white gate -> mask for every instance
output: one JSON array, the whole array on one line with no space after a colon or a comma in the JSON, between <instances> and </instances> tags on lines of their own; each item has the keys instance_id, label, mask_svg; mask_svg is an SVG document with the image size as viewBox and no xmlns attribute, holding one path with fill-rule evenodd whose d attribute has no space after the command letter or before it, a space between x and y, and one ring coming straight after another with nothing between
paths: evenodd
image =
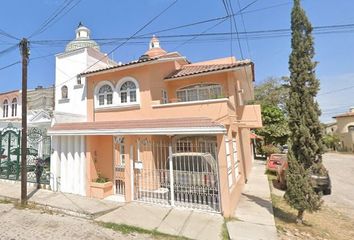
<instances>
[{"instance_id":1,"label":"white gate","mask_svg":"<svg viewBox=\"0 0 354 240\"><path fill-rule=\"evenodd\" d=\"M138 143L138 155L137 159L134 163L134 198L139 201L169 205L220 212L220 205L218 171L218 167L216 157L216 142L199 142L195 141L187 142L182 141L173 143L159 142L150 142Z\"/></svg>"}]
</instances>

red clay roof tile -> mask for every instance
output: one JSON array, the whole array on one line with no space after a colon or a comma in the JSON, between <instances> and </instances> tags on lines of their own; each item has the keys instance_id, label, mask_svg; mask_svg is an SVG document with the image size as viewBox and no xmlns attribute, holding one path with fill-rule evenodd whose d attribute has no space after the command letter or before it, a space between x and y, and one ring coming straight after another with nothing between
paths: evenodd
<instances>
[{"instance_id":1,"label":"red clay roof tile","mask_svg":"<svg viewBox=\"0 0 354 240\"><path fill-rule=\"evenodd\" d=\"M181 69L177 70L170 75L165 78L166 79L172 79L187 76L203 73L223 70L230 69L237 67L248 65L252 64L252 62L247 60L245 61L238 61L234 63L230 64L220 64L200 65L183 65Z\"/></svg>"}]
</instances>

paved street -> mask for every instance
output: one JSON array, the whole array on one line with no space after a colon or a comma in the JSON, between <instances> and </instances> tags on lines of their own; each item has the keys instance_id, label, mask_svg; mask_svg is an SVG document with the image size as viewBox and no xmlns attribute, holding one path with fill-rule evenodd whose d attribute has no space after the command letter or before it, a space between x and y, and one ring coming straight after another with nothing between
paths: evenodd
<instances>
[{"instance_id":1,"label":"paved street","mask_svg":"<svg viewBox=\"0 0 354 240\"><path fill-rule=\"evenodd\" d=\"M35 240L68 239L83 239L91 240L102 239L106 240L115 239L153 239L148 236L137 234L132 234L124 235L115 231L101 227L91 221L79 218L67 216L68 215L49 214L38 210L28 209L21 210L17 209L11 204L0 204L0 239L3 240L37 239Z\"/></svg>"},{"instance_id":2,"label":"paved street","mask_svg":"<svg viewBox=\"0 0 354 240\"><path fill-rule=\"evenodd\" d=\"M329 171L332 183L332 194L328 196L324 196L325 203L345 213L349 216L354 216L354 154L349 154L329 153L324 155L323 160L326 167Z\"/></svg>"}]
</instances>

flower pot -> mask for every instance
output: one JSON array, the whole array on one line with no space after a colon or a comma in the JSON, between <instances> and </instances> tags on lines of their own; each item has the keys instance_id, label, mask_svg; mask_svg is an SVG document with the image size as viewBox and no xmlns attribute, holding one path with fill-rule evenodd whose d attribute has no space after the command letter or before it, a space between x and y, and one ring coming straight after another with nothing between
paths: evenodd
<instances>
[{"instance_id":1,"label":"flower pot","mask_svg":"<svg viewBox=\"0 0 354 240\"><path fill-rule=\"evenodd\" d=\"M113 194L113 183L111 182L99 183L95 182L91 182L90 185L90 196L94 198L102 199Z\"/></svg>"}]
</instances>

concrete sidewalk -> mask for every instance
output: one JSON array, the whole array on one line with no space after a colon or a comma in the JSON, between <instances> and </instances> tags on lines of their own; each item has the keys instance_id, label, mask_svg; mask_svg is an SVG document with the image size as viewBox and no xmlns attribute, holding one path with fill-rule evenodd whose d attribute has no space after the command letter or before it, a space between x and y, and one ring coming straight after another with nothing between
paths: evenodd
<instances>
[{"instance_id":1,"label":"concrete sidewalk","mask_svg":"<svg viewBox=\"0 0 354 240\"><path fill-rule=\"evenodd\" d=\"M106 213L114 210L123 205L123 203L120 203L104 200L95 199L76 195L57 192L41 189L37 189L33 187L28 187L28 195L29 199L28 202L38 205L50 210L54 210L58 212L62 212L69 215L83 217L92 219ZM10 183L4 181L0 181L0 199L7 200L20 200L20 191L21 187L19 182Z\"/></svg>"},{"instance_id":2,"label":"concrete sidewalk","mask_svg":"<svg viewBox=\"0 0 354 240\"><path fill-rule=\"evenodd\" d=\"M163 207L156 205L151 205L134 202L125 205L115 210L96 219L97 221L108 222L119 224L131 225L150 230L156 230L163 233L185 237L190 239L213 240L221 239L222 226L224 222L224 218L219 214L208 213L195 211L194 210L173 208L169 207Z\"/></svg>"},{"instance_id":3,"label":"concrete sidewalk","mask_svg":"<svg viewBox=\"0 0 354 240\"><path fill-rule=\"evenodd\" d=\"M248 183L246 184L235 213L235 217L237 220L227 222L227 227L229 232L230 238L234 240L273 240L277 239L277 232L275 224L272 205L269 185L267 176L265 174L265 162L256 160L251 173L248 179Z\"/></svg>"}]
</instances>

